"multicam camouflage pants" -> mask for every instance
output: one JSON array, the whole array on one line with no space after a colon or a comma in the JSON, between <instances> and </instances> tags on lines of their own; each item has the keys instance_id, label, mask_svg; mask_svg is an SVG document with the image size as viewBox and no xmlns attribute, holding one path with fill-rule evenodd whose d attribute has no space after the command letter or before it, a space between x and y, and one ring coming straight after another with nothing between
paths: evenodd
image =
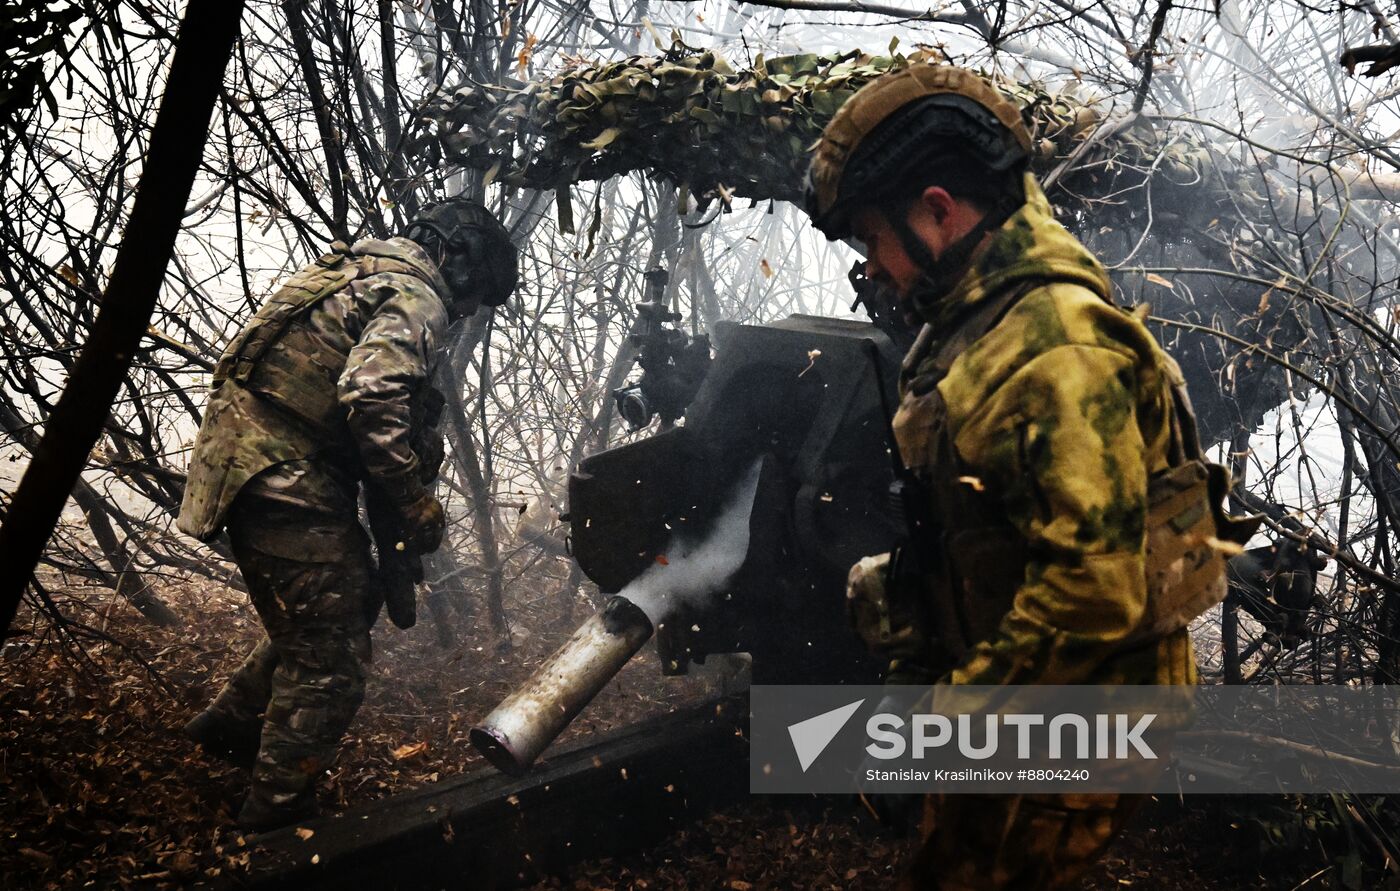
<instances>
[{"instance_id":1,"label":"multicam camouflage pants","mask_svg":"<svg viewBox=\"0 0 1400 891\"><path fill-rule=\"evenodd\" d=\"M900 885L901 891L932 889L951 891L1002 889L1037 891L1073 886L1104 853L1143 800L1145 796L1105 794L1030 794L1022 795L938 795L926 797L921 831L924 841Z\"/></svg>"},{"instance_id":2,"label":"multicam camouflage pants","mask_svg":"<svg viewBox=\"0 0 1400 891\"><path fill-rule=\"evenodd\" d=\"M314 808L314 780L331 761L339 742L364 698L365 666L370 656L369 615L371 567L367 537L356 520L259 501L240 495L229 515L228 529L233 551L266 634L218 695L210 710L232 722L262 726L260 751L254 768L250 801L281 811Z\"/></svg>"}]
</instances>

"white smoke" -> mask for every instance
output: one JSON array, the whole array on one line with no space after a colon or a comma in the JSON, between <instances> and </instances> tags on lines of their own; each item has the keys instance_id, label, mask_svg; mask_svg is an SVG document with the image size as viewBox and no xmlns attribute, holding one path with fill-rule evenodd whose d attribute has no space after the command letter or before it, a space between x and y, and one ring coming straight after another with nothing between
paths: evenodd
<instances>
[{"instance_id":1,"label":"white smoke","mask_svg":"<svg viewBox=\"0 0 1400 891\"><path fill-rule=\"evenodd\" d=\"M697 542L677 533L672 539L668 552L642 574L619 593L642 609L654 625L658 625L681 604L698 604L717 592L740 568L748 551L749 539L749 521L761 468L761 461L756 461L730 492L707 536Z\"/></svg>"}]
</instances>

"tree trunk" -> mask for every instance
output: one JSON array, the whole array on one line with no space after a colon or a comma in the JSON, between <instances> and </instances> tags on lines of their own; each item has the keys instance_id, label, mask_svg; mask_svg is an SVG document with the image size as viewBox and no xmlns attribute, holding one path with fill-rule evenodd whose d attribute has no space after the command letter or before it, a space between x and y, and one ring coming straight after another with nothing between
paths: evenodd
<instances>
[{"instance_id":1,"label":"tree trunk","mask_svg":"<svg viewBox=\"0 0 1400 891\"><path fill-rule=\"evenodd\" d=\"M192 3L186 9L134 204L97 319L60 399L45 426L45 432L13 496L7 518L0 531L0 636L9 629L41 554L103 428L115 398L150 323L203 149L226 64L240 25L243 0Z\"/></svg>"},{"instance_id":2,"label":"tree trunk","mask_svg":"<svg viewBox=\"0 0 1400 891\"><path fill-rule=\"evenodd\" d=\"M1238 608L1228 598L1222 605L1221 629L1223 657L1223 679L1225 684L1239 684L1243 683L1239 643L1239 631ZM1251 430L1242 423L1237 425L1230 444L1229 464L1232 484L1232 488L1242 488L1246 481ZM1230 500L1230 508L1233 513L1239 514L1247 512L1238 499L1232 496Z\"/></svg>"},{"instance_id":3,"label":"tree trunk","mask_svg":"<svg viewBox=\"0 0 1400 891\"><path fill-rule=\"evenodd\" d=\"M504 609L504 589L502 568L491 505L491 492L482 470L480 459L467 419L459 382L449 381L443 389L447 399L445 418L453 447L449 453L459 477L467 487L482 552L482 570L487 582L487 608L492 627L508 643L509 628ZM453 346L454 359L450 366L456 367L458 358L464 358L474 350L486 326L482 325L465 329L458 343Z\"/></svg>"},{"instance_id":4,"label":"tree trunk","mask_svg":"<svg viewBox=\"0 0 1400 891\"><path fill-rule=\"evenodd\" d=\"M109 582L116 593L125 599L144 616L156 624L172 628L183 624L178 616L157 596L142 576L133 569L133 556L119 539L108 515L109 507L105 500L80 476L71 494L85 517L96 542L113 571ZM0 395L0 427L31 454L39 448L39 436L15 412Z\"/></svg>"}]
</instances>

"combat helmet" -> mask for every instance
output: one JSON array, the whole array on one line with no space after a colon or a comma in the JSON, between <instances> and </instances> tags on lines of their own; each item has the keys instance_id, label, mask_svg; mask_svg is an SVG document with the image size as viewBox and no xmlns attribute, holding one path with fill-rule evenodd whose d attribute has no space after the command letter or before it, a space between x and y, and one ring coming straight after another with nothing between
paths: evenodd
<instances>
[{"instance_id":1,"label":"combat helmet","mask_svg":"<svg viewBox=\"0 0 1400 891\"><path fill-rule=\"evenodd\" d=\"M815 149L804 189L805 208L816 226L831 240L850 237L852 215L858 207L880 204L894 196L912 172L949 157L949 147L995 174L1007 174L1007 180L1017 183L1030 158L1031 138L1016 104L999 93L986 79L966 69L922 63L874 79L845 103L831 119Z\"/></svg>"},{"instance_id":2,"label":"combat helmet","mask_svg":"<svg viewBox=\"0 0 1400 891\"><path fill-rule=\"evenodd\" d=\"M477 303L491 307L502 306L518 284L517 253L506 229L484 205L475 200L459 196L427 205L408 224L405 235L425 248L438 263L444 277L453 291L452 303L472 305L473 312Z\"/></svg>"}]
</instances>

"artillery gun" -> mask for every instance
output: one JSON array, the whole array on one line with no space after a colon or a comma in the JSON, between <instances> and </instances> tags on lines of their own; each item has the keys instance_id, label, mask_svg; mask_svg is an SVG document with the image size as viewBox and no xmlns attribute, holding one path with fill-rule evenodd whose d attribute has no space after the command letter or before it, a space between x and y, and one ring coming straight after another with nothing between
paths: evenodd
<instances>
[{"instance_id":1,"label":"artillery gun","mask_svg":"<svg viewBox=\"0 0 1400 891\"><path fill-rule=\"evenodd\" d=\"M762 683L875 683L878 670L848 626L843 598L848 568L863 556L890 550L902 534L888 495L893 478L888 407L894 404L900 351L886 334L868 323L798 315L766 326L721 322L715 327L715 354L684 413L684 423L586 458L570 477L568 511L572 554L585 574L607 594L627 593L633 583L679 548L711 536L725 503L746 478L752 486L743 554L730 555L736 570L715 578L698 595L646 613L617 596L473 731L473 743L495 766L518 776L655 631L664 673L681 674L713 654L744 653L751 655L753 679ZM673 343L677 333L652 325L653 335ZM647 389L643 381L618 393L620 400ZM668 585L663 571L652 587Z\"/></svg>"},{"instance_id":2,"label":"artillery gun","mask_svg":"<svg viewBox=\"0 0 1400 891\"><path fill-rule=\"evenodd\" d=\"M741 516L748 532L734 572L677 611L652 615L616 596L472 732L473 742L493 765L314 825L311 841L290 829L258 838L253 888L339 888L347 883L404 888L440 888L472 875L474 888L515 888L583 859L647 847L702 814L743 797L749 791L746 697L721 696L644 722L562 744L532 772L530 766L591 699L655 635L665 672L677 675L717 654L748 652L758 683L875 682L878 672L847 625L844 602L845 573L859 557L888 550L903 535L889 493L894 476L887 425L901 351L882 327L849 321L797 316L770 325L718 324L713 359L679 422L637 441L585 458L570 478L568 516L573 557L604 593L624 592L684 542L706 540L734 491L752 478L752 495Z\"/></svg>"}]
</instances>

